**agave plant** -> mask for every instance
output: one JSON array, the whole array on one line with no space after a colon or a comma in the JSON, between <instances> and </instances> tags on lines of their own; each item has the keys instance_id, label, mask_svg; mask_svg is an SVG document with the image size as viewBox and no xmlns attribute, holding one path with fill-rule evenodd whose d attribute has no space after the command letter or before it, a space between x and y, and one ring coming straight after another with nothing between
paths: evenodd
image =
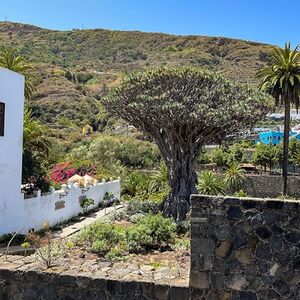
<instances>
[{"instance_id":1,"label":"agave plant","mask_svg":"<svg viewBox=\"0 0 300 300\"><path fill-rule=\"evenodd\" d=\"M232 163L225 172L224 182L225 182L227 188L231 190L232 192L233 193L239 190L242 186L245 180L244 171L239 164L235 163Z\"/></svg>"},{"instance_id":2,"label":"agave plant","mask_svg":"<svg viewBox=\"0 0 300 300\"><path fill-rule=\"evenodd\" d=\"M215 175L212 171L206 170L201 173L199 180L198 189L198 190L201 194L210 195L217 195L224 194L224 184L223 180Z\"/></svg>"}]
</instances>

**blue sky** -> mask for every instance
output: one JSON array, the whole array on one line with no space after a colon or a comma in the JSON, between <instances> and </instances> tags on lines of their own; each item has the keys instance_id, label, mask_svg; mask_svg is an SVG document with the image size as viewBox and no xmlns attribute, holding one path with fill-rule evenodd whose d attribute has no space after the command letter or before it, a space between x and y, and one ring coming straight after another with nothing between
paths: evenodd
<instances>
[{"instance_id":1,"label":"blue sky","mask_svg":"<svg viewBox=\"0 0 300 300\"><path fill-rule=\"evenodd\" d=\"M0 20L5 20L28 23L43 27L54 29L93 28L103 28L123 30L139 30L149 32L161 32L186 35L197 35L224 36L268 43L283 46L285 42L289 41L294 45L300 43L299 15L300 9L300 0L171 0L59 0L0 0Z\"/></svg>"}]
</instances>

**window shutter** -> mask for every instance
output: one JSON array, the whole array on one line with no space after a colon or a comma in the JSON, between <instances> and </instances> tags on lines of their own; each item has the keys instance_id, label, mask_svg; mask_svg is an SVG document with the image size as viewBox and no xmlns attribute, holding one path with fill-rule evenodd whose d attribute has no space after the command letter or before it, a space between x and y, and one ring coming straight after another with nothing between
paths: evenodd
<instances>
[{"instance_id":1,"label":"window shutter","mask_svg":"<svg viewBox=\"0 0 300 300\"><path fill-rule=\"evenodd\" d=\"M0 136L4 136L5 119L5 104L0 102Z\"/></svg>"}]
</instances>

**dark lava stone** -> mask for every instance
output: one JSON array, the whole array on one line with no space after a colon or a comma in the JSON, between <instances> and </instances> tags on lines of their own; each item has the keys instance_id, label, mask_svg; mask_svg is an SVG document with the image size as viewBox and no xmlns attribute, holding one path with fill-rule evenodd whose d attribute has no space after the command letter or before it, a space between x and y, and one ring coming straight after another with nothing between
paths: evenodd
<instances>
[{"instance_id":1,"label":"dark lava stone","mask_svg":"<svg viewBox=\"0 0 300 300\"><path fill-rule=\"evenodd\" d=\"M256 294L254 292L248 291L241 291L240 294L240 299L243 300L256 300L257 298Z\"/></svg>"},{"instance_id":2,"label":"dark lava stone","mask_svg":"<svg viewBox=\"0 0 300 300\"><path fill-rule=\"evenodd\" d=\"M227 219L231 220L238 219L240 218L242 211L241 213L241 208L238 206L230 206L227 211Z\"/></svg>"},{"instance_id":3,"label":"dark lava stone","mask_svg":"<svg viewBox=\"0 0 300 300\"><path fill-rule=\"evenodd\" d=\"M290 232L286 234L285 233L285 238L288 242L292 243L296 243L300 241L300 233L296 232Z\"/></svg>"},{"instance_id":4,"label":"dark lava stone","mask_svg":"<svg viewBox=\"0 0 300 300\"><path fill-rule=\"evenodd\" d=\"M277 237L273 237L270 241L271 246L275 249L277 250L281 250L283 245L282 240L281 238Z\"/></svg>"},{"instance_id":5,"label":"dark lava stone","mask_svg":"<svg viewBox=\"0 0 300 300\"><path fill-rule=\"evenodd\" d=\"M255 253L256 257L258 257L260 259L269 260L272 254L269 248L270 248L269 245L260 245L258 246L257 247Z\"/></svg>"},{"instance_id":6,"label":"dark lava stone","mask_svg":"<svg viewBox=\"0 0 300 300\"><path fill-rule=\"evenodd\" d=\"M293 268L296 270L300 270L300 257L296 257L298 258L295 258L293 265Z\"/></svg>"},{"instance_id":7,"label":"dark lava stone","mask_svg":"<svg viewBox=\"0 0 300 300\"><path fill-rule=\"evenodd\" d=\"M256 232L259 237L263 239L267 239L271 237L272 233L272 232L269 228L265 226L260 226L262 227L257 228Z\"/></svg>"},{"instance_id":8,"label":"dark lava stone","mask_svg":"<svg viewBox=\"0 0 300 300\"><path fill-rule=\"evenodd\" d=\"M268 224L272 224L277 223L280 219L280 215L276 213L268 211L263 213L263 217L264 221Z\"/></svg>"},{"instance_id":9,"label":"dark lava stone","mask_svg":"<svg viewBox=\"0 0 300 300\"><path fill-rule=\"evenodd\" d=\"M243 237L236 237L233 241L233 243L232 244L235 249L239 248L243 246L247 243L247 239Z\"/></svg>"},{"instance_id":10,"label":"dark lava stone","mask_svg":"<svg viewBox=\"0 0 300 300\"><path fill-rule=\"evenodd\" d=\"M229 260L228 259L227 264L232 272L230 273L234 273L235 270L240 268L241 267L241 263L237 260L233 258Z\"/></svg>"},{"instance_id":11,"label":"dark lava stone","mask_svg":"<svg viewBox=\"0 0 300 300\"><path fill-rule=\"evenodd\" d=\"M246 265L245 272L246 278L249 279L255 276L257 271L257 269L255 265L248 265L247 267Z\"/></svg>"},{"instance_id":12,"label":"dark lava stone","mask_svg":"<svg viewBox=\"0 0 300 300\"><path fill-rule=\"evenodd\" d=\"M261 262L258 264L258 268L261 274L264 274L268 272L270 268L270 267L267 263ZM269 275L268 277L265 276L261 277L265 280L267 278L269 279Z\"/></svg>"},{"instance_id":13,"label":"dark lava stone","mask_svg":"<svg viewBox=\"0 0 300 300\"><path fill-rule=\"evenodd\" d=\"M281 210L283 208L284 202L279 200L275 200L273 201L267 201L266 203L266 207L270 209Z\"/></svg>"},{"instance_id":14,"label":"dark lava stone","mask_svg":"<svg viewBox=\"0 0 300 300\"><path fill-rule=\"evenodd\" d=\"M275 224L275 225L272 226L272 231L276 233L283 233L283 229L279 226Z\"/></svg>"},{"instance_id":15,"label":"dark lava stone","mask_svg":"<svg viewBox=\"0 0 300 300\"><path fill-rule=\"evenodd\" d=\"M252 209L256 207L257 202L252 200L243 200L242 202L242 206L246 209Z\"/></svg>"},{"instance_id":16,"label":"dark lava stone","mask_svg":"<svg viewBox=\"0 0 300 300\"><path fill-rule=\"evenodd\" d=\"M271 299L281 299L280 293L279 295L275 290L271 289L270 288L267 292L267 298L268 300Z\"/></svg>"},{"instance_id":17,"label":"dark lava stone","mask_svg":"<svg viewBox=\"0 0 300 300\"><path fill-rule=\"evenodd\" d=\"M285 295L289 292L289 288L287 284L282 280L278 280L274 282L273 285L277 292L278 291L281 295Z\"/></svg>"},{"instance_id":18,"label":"dark lava stone","mask_svg":"<svg viewBox=\"0 0 300 300\"><path fill-rule=\"evenodd\" d=\"M300 226L300 217L296 217L292 218L290 222L291 226L292 227L296 228Z\"/></svg>"}]
</instances>

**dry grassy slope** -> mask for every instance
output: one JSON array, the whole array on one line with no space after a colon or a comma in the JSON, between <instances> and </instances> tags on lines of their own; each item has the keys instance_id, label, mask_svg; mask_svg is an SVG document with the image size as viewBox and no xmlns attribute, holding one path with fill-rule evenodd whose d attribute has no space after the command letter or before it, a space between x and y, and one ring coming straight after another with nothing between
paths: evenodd
<instances>
[{"instance_id":1,"label":"dry grassy slope","mask_svg":"<svg viewBox=\"0 0 300 300\"><path fill-rule=\"evenodd\" d=\"M36 65L38 74L37 91L32 100L38 115L47 123L66 125L70 127L82 125L91 115L95 115L99 118L103 117L103 112L99 103L95 97L104 89L118 82L124 72L161 65L174 66L189 65L208 68L222 73L227 77L233 80L255 84L254 75L258 68L266 62L271 46L257 43L220 37L186 36L177 36L158 33L153 33L114 31L97 29L91 30L58 31L45 29L29 25L6 22L0 22L0 47L15 47L26 57ZM93 78L87 84L79 85L68 80L63 76L66 70L73 72L84 72L93 74Z\"/></svg>"}]
</instances>

